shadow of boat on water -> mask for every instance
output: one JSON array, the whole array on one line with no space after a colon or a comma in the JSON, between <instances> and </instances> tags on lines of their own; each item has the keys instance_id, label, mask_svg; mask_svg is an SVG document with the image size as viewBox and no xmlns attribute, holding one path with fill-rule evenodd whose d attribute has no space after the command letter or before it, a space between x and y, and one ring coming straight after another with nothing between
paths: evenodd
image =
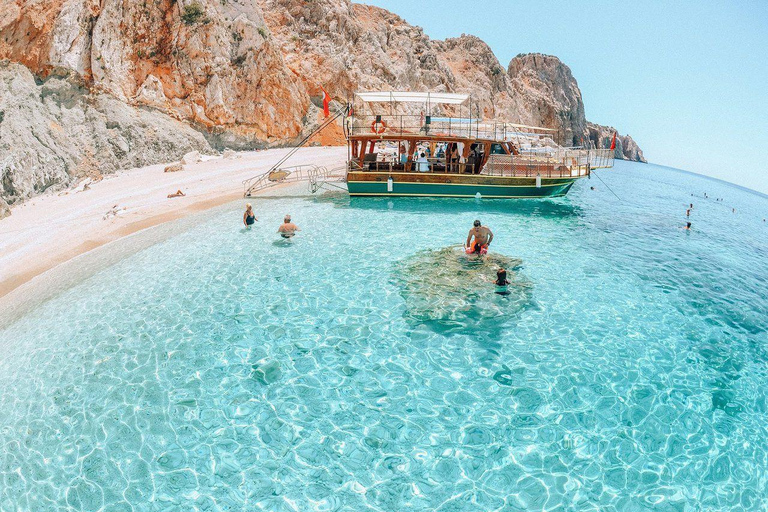
<instances>
[{"instance_id":1,"label":"shadow of boat on water","mask_svg":"<svg viewBox=\"0 0 768 512\"><path fill-rule=\"evenodd\" d=\"M351 197L345 192L328 192L312 198L314 201L331 204L339 208L386 211L419 214L456 213L469 211L481 213L497 213L530 217L558 218L569 217L581 217L583 213L582 208L573 204L567 198L539 199L488 199L429 197Z\"/></svg>"}]
</instances>

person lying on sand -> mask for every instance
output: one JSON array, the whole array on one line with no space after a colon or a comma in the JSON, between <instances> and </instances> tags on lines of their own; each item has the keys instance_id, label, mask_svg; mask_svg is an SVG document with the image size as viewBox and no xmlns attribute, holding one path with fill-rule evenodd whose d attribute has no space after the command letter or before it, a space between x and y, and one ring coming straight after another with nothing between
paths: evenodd
<instances>
[{"instance_id":1,"label":"person lying on sand","mask_svg":"<svg viewBox=\"0 0 768 512\"><path fill-rule=\"evenodd\" d=\"M298 226L291 222L291 215L286 215L283 223L278 229L278 233L280 233L283 238L290 238L294 236L296 232L301 230Z\"/></svg>"},{"instance_id":2,"label":"person lying on sand","mask_svg":"<svg viewBox=\"0 0 768 512\"><path fill-rule=\"evenodd\" d=\"M489 246L493 239L494 235L488 227L482 226L480 220L474 220L474 227L469 232L465 245L467 253L486 254Z\"/></svg>"},{"instance_id":3,"label":"person lying on sand","mask_svg":"<svg viewBox=\"0 0 768 512\"><path fill-rule=\"evenodd\" d=\"M183 197L187 194L183 193L180 189L175 192L175 193L167 195L167 198Z\"/></svg>"}]
</instances>

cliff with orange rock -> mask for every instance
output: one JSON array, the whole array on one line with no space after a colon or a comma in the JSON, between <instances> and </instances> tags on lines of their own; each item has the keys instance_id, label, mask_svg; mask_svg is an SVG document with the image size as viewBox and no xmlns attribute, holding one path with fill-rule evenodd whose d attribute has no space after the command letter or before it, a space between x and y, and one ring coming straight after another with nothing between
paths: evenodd
<instances>
[{"instance_id":1,"label":"cliff with orange rock","mask_svg":"<svg viewBox=\"0 0 768 512\"><path fill-rule=\"evenodd\" d=\"M357 90L394 89L470 92L485 116L557 129L558 142L571 146L603 137L587 125L580 90L568 67L555 57L537 54L520 55L504 67L481 39L467 35L442 41L429 39L422 29L385 10L344 0L175 0L0 0L0 107L0 197L9 204L47 189L66 186L88 173L106 173L125 167L174 160L188 150L213 151L227 147L237 149L292 144L321 121L321 86L325 87L339 106ZM642 154L630 138L622 138L621 157L642 160ZM342 143L343 134L339 126L315 140L321 143Z\"/></svg>"}]
</instances>

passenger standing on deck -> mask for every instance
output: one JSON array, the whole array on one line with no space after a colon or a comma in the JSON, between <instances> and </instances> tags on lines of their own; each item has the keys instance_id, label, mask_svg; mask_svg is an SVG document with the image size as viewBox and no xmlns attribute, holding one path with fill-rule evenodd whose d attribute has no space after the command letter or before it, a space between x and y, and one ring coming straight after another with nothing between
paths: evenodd
<instances>
[{"instance_id":1,"label":"passenger standing on deck","mask_svg":"<svg viewBox=\"0 0 768 512\"><path fill-rule=\"evenodd\" d=\"M451 147L450 158L450 165L449 172L458 172L458 165L460 160L460 156L457 143L453 143Z\"/></svg>"},{"instance_id":2,"label":"passenger standing on deck","mask_svg":"<svg viewBox=\"0 0 768 512\"><path fill-rule=\"evenodd\" d=\"M492 232L488 227L482 226L480 220L475 220L473 227L469 232L465 246L467 253L476 253L483 254L487 253L488 248L493 239L494 236Z\"/></svg>"}]
</instances>

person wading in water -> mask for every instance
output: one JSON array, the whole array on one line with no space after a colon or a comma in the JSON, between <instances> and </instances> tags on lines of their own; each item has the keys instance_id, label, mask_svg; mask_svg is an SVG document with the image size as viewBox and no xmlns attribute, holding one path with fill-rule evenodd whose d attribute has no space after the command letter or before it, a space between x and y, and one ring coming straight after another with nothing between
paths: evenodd
<instances>
[{"instance_id":1,"label":"person wading in water","mask_svg":"<svg viewBox=\"0 0 768 512\"><path fill-rule=\"evenodd\" d=\"M465 246L467 254L475 253L482 254L486 254L489 246L492 241L494 236L492 232L488 227L482 226L480 220L474 220L474 227L469 232Z\"/></svg>"},{"instance_id":2,"label":"person wading in water","mask_svg":"<svg viewBox=\"0 0 768 512\"><path fill-rule=\"evenodd\" d=\"M246 206L246 210L243 216L243 222L247 229L249 228L258 220L252 210L252 206L249 202Z\"/></svg>"}]
</instances>

